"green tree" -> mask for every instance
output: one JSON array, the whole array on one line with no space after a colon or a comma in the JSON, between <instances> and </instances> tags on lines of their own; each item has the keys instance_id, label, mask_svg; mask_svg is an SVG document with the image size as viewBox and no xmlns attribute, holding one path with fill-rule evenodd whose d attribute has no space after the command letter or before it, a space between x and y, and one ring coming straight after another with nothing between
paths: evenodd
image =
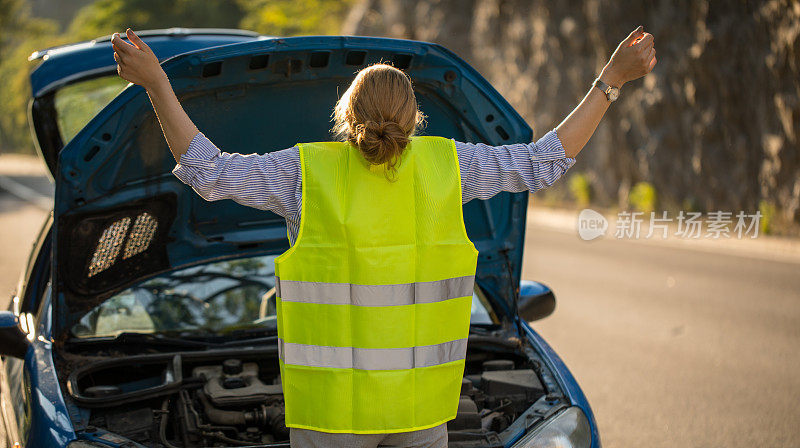
<instances>
[{"instance_id":1,"label":"green tree","mask_svg":"<svg viewBox=\"0 0 800 448\"><path fill-rule=\"evenodd\" d=\"M354 0L238 0L246 14L241 23L242 28L256 31L263 34L279 36L287 36L317 34L338 34L343 20Z\"/></svg>"},{"instance_id":2,"label":"green tree","mask_svg":"<svg viewBox=\"0 0 800 448\"><path fill-rule=\"evenodd\" d=\"M23 0L0 0L0 38L0 60L6 59L9 52L13 50L27 39L32 36L53 30L54 24L46 20L32 18L30 14L30 6Z\"/></svg>"},{"instance_id":3,"label":"green tree","mask_svg":"<svg viewBox=\"0 0 800 448\"><path fill-rule=\"evenodd\" d=\"M161 0L99 0L81 9L73 20L69 27L68 34L76 40L86 40L122 31L129 27L135 30L179 27L190 28L237 28L243 17L243 12L238 3L232 0L180 0L169 2Z\"/></svg>"},{"instance_id":4,"label":"green tree","mask_svg":"<svg viewBox=\"0 0 800 448\"><path fill-rule=\"evenodd\" d=\"M34 50L62 43L64 39L57 36L58 25L50 20L33 18L30 13L30 6L23 0L0 0L0 53L0 125L0 149L33 152L27 120L27 105L30 94L28 77L33 64L29 63L27 58Z\"/></svg>"}]
</instances>

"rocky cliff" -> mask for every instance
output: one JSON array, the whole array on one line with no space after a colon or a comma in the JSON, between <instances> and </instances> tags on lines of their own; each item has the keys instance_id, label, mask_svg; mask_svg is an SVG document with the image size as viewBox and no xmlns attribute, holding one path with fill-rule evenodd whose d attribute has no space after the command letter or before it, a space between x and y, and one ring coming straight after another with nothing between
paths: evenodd
<instances>
[{"instance_id":1,"label":"rocky cliff","mask_svg":"<svg viewBox=\"0 0 800 448\"><path fill-rule=\"evenodd\" d=\"M556 125L580 100L620 40L640 23L655 36L658 63L651 75L625 85L620 100L613 105L570 174L583 173L589 179L594 204L627 207L629 189L638 182L649 182L658 194L658 209L679 209L739 211L774 210L783 230L795 233L800 223L800 2L787 0L714 2L685 0L648 2L581 0L554 2L539 0L365 0L355 6L345 24L343 33L387 36L432 41L452 49L477 68L505 96L530 123L538 137Z\"/></svg>"}]
</instances>

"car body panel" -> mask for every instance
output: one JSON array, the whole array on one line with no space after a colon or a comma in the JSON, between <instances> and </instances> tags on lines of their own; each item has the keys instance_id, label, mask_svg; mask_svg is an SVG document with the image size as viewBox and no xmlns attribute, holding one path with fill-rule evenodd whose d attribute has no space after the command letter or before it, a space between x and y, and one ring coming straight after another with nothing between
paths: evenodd
<instances>
[{"instance_id":1,"label":"car body panel","mask_svg":"<svg viewBox=\"0 0 800 448\"><path fill-rule=\"evenodd\" d=\"M23 446L34 447L62 447L76 438L73 424L68 412L56 373L53 355L50 297L48 293L42 300L44 301L28 351L24 359L5 357L1 363L7 382L2 389L8 390L14 413L3 417L12 425L16 425L16 433L8 435L18 437Z\"/></svg>"},{"instance_id":2,"label":"car body panel","mask_svg":"<svg viewBox=\"0 0 800 448\"><path fill-rule=\"evenodd\" d=\"M132 281L170 269L234 253L273 251L278 254L288 248L284 219L272 213L226 201L207 202L170 174L175 164L143 88L131 85L118 95L60 152L56 180L55 218L56 276L56 334L60 334L92 307ZM173 57L162 64L184 108L201 130L226 152L264 152L291 147L299 141L330 140L330 114L339 93L345 89L359 67L385 59L407 64L423 111L430 117L425 134L496 144L531 141L532 129L484 79L455 54L435 44L382 38L314 36L246 42L191 52ZM498 302L507 316L513 316L521 268L527 193L502 193L487 201L472 201L463 207L468 235L480 252L477 280L490 298ZM159 223L151 248L126 262L118 257L113 267L93 276L89 267L102 232L119 219L135 220L141 213L149 213ZM357 66L347 62L353 53L364 54ZM267 56L266 65L253 69L253 63Z\"/></svg>"}]
</instances>

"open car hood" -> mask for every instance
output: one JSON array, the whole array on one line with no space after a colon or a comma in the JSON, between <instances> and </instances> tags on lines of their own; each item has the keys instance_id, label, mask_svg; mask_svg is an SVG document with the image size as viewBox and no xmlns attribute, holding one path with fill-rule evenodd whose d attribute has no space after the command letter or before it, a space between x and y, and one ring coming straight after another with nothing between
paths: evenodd
<instances>
[{"instance_id":1,"label":"open car hood","mask_svg":"<svg viewBox=\"0 0 800 448\"><path fill-rule=\"evenodd\" d=\"M109 35L88 41L42 49L31 54L28 59L42 61L31 73L30 80L32 99L30 105L30 122L37 147L54 179L58 154L64 145L58 126L55 105L57 92L67 85L117 73ZM182 53L217 46L267 38L254 32L245 30L198 28L194 29L180 28L144 30L137 33L152 49L160 61Z\"/></svg>"},{"instance_id":2,"label":"open car hood","mask_svg":"<svg viewBox=\"0 0 800 448\"><path fill-rule=\"evenodd\" d=\"M175 164L144 89L131 84L86 125L59 154L56 174L54 268L54 321L58 334L72 326L83 314L121 289L153 274L215 258L270 252L280 253L288 248L284 219L272 213L240 205L230 200L207 202L171 174ZM388 60L411 75L421 108L429 119L424 134L445 136L462 141L501 144L531 141L532 129L480 75L452 52L435 44L382 38L314 36L258 40L184 53L162 63L185 110L205 135L226 152L263 153L293 146L298 142L330 140L331 112L339 94L347 88L357 70L369 63ZM476 281L508 317L515 314L523 251L527 193L502 193L487 201L472 201L464 206L467 233L480 252Z\"/></svg>"}]
</instances>

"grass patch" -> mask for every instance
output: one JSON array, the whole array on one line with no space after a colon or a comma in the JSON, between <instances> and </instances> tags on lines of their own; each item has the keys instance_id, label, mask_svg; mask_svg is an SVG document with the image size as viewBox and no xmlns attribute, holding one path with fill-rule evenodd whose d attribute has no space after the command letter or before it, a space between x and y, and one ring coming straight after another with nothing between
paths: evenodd
<instances>
[{"instance_id":1,"label":"grass patch","mask_svg":"<svg viewBox=\"0 0 800 448\"><path fill-rule=\"evenodd\" d=\"M587 175L583 173L575 173L569 178L568 187L571 195L576 202L580 207L584 207L588 206L592 198L591 191L591 185Z\"/></svg>"},{"instance_id":2,"label":"grass patch","mask_svg":"<svg viewBox=\"0 0 800 448\"><path fill-rule=\"evenodd\" d=\"M657 194L653 185L647 182L639 182L632 188L629 194L628 201L629 205L633 207L637 211L648 213L654 211L657 203Z\"/></svg>"},{"instance_id":3,"label":"grass patch","mask_svg":"<svg viewBox=\"0 0 800 448\"><path fill-rule=\"evenodd\" d=\"M761 234L769 234L773 233L775 225L776 211L775 205L767 201L763 200L759 202L759 211L761 216L759 224L759 230Z\"/></svg>"}]
</instances>

